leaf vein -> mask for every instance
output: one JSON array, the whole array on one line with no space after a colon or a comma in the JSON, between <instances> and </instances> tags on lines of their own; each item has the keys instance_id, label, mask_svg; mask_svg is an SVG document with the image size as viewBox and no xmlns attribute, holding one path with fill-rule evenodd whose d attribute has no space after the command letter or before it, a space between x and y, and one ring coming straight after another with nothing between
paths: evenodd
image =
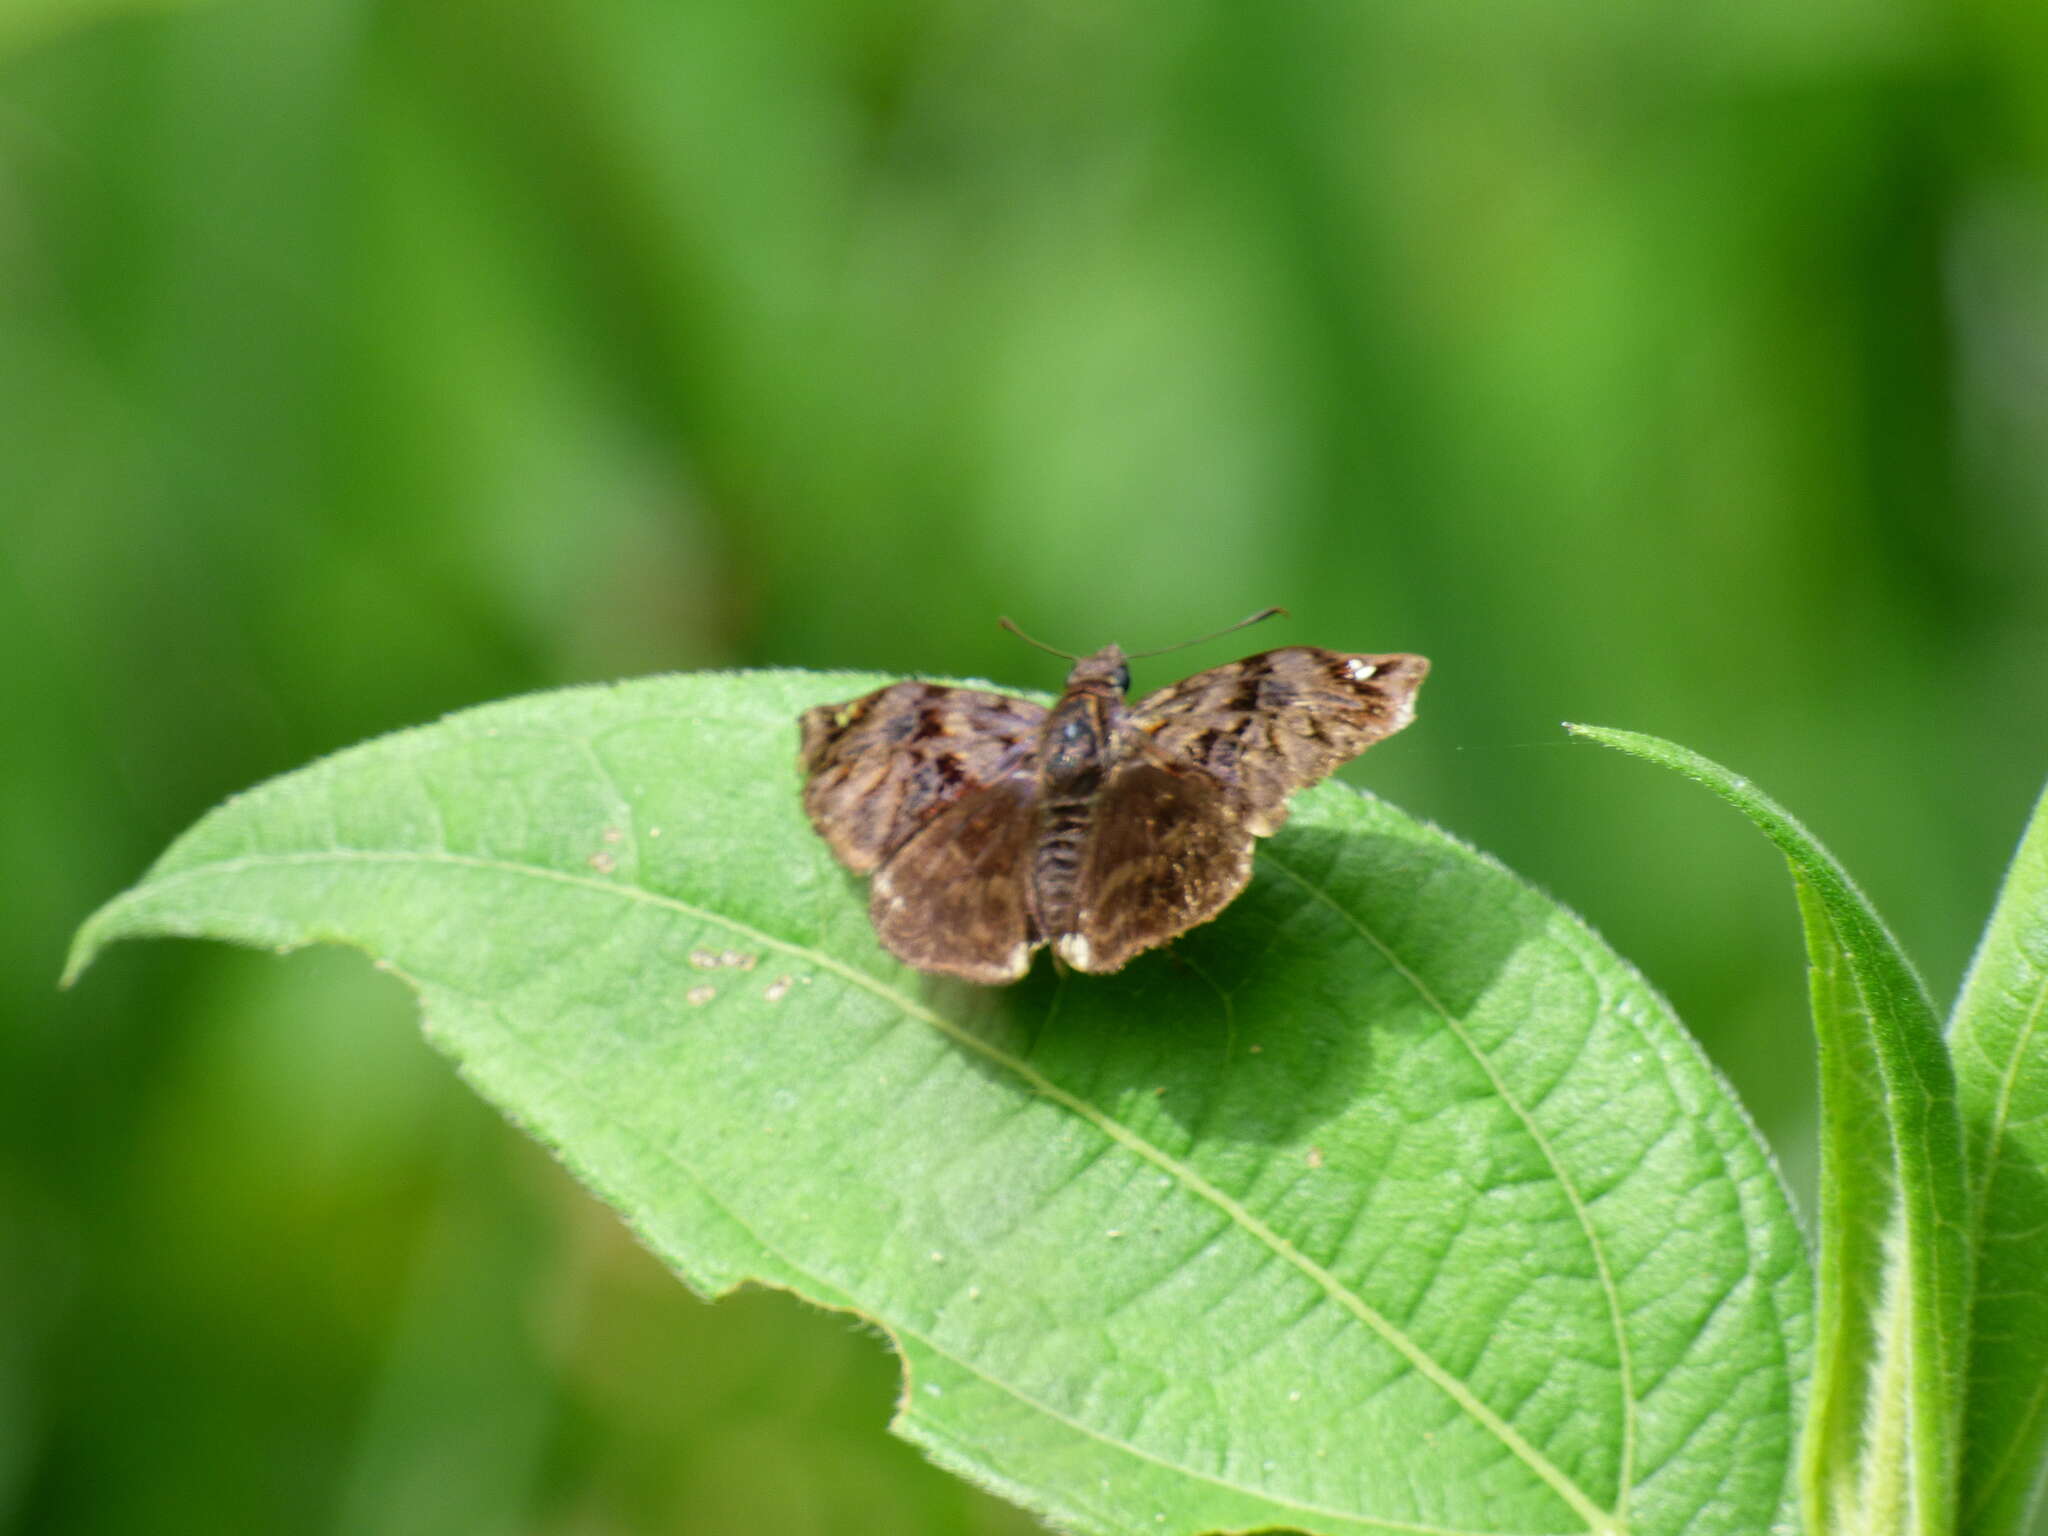
<instances>
[{"instance_id":1,"label":"leaf vein","mask_svg":"<svg viewBox=\"0 0 2048 1536\"><path fill-rule=\"evenodd\" d=\"M1511 1536L1507 1533L1407 1522L1330 1507L1247 1484L1179 1462L1112 1435L992 1374L986 1367L941 1345L932 1335L862 1304L854 1290L798 1261L732 1205L671 1145L633 1136L647 1152L680 1171L707 1201L790 1273L812 1283L814 1299L829 1292L853 1300L861 1315L881 1325L889 1334L910 1339L1008 1397L1087 1438L1181 1476L1308 1515L1340 1519L1404 1536ZM523 1033L492 1000L448 983L434 980L433 987L464 996L492 1012L516 1039ZM578 1081L556 1071L543 1054L535 1057L568 1091L585 1097ZM393 965L387 969L423 993L423 977ZM899 1417L908 1417L915 1399L914 1379L908 1381ZM1535 1536L1584 1536L1574 1530Z\"/></svg>"},{"instance_id":2,"label":"leaf vein","mask_svg":"<svg viewBox=\"0 0 2048 1536\"><path fill-rule=\"evenodd\" d=\"M1373 930L1318 883L1265 852L1263 862L1289 878L1337 914L1365 939L1443 1022L1479 1066L1501 1100L1520 1121L1569 1202L1594 1259L1615 1340L1620 1385L1623 1441L1619 1487L1624 1502L1632 1485L1636 1408L1630 1345L1619 1289L1604 1245L1591 1218L1589 1205L1530 1111L1511 1089L1490 1057L1417 972L1411 968ZM1624 1530L1627 1522L1625 1508L1617 1512Z\"/></svg>"},{"instance_id":3,"label":"leaf vein","mask_svg":"<svg viewBox=\"0 0 2048 1536\"><path fill-rule=\"evenodd\" d=\"M451 865L544 880L658 906L725 927L767 947L805 959L932 1026L965 1049L981 1055L1180 1183L1190 1194L1215 1206L1271 1255L1299 1271L1340 1308L1369 1329L1548 1486L1595 1532L1611 1536L1626 1528L1468 1386L1326 1267L1312 1260L1230 1194L1086 1100L1065 1090L1033 1066L866 972L814 948L770 934L740 920L643 887L506 859L420 850L337 848L319 853L242 855L162 876L150 883L149 892L253 868L343 862ZM1520 1111L1490 1063L1423 983L1350 913L1286 867L1276 865L1346 917L1410 981L1480 1061L1506 1102ZM1559 1168L1559 1176L1598 1250L1581 1201ZM1611 1309L1617 1304L1603 1252L1597 1256ZM1633 1400L1625 1393L1625 1413L1632 1422ZM1538 1136L1545 1157L1555 1155Z\"/></svg>"}]
</instances>

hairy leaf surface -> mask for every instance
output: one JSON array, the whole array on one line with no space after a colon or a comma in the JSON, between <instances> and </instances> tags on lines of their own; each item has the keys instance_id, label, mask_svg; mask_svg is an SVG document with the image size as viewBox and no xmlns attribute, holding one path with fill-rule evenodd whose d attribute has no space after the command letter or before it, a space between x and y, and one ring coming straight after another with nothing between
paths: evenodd
<instances>
[{"instance_id":1,"label":"hairy leaf surface","mask_svg":"<svg viewBox=\"0 0 2048 1536\"><path fill-rule=\"evenodd\" d=\"M902 1352L906 1386L896 1427L940 1461L1079 1532L1168 1534L1278 1526L1313 1532L1756 1534L1783 1517L1810 1278L1780 1184L1750 1127L1657 996L1576 919L1470 848L1342 785L1303 794L1247 893L1218 920L1112 978L1058 975L1048 964L1007 990L934 980L895 964L868 931L864 896L803 821L794 762L798 710L876 686L875 677L784 673L667 678L511 700L347 751L239 797L203 820L80 934L73 969L114 938L178 933L284 948L326 940L358 945L417 989L430 1034L482 1092L542 1138L701 1293L756 1280L874 1320Z\"/></svg>"},{"instance_id":2,"label":"hairy leaf surface","mask_svg":"<svg viewBox=\"0 0 2048 1536\"><path fill-rule=\"evenodd\" d=\"M1863 892L1805 827L1750 781L1692 751L1648 735L1575 725L1576 733L1672 769L1706 786L1748 817L1787 858L1805 930L1822 1085L1818 1349L1802 1454L1803 1511L1809 1536L1862 1536L1879 1532L1947 1536L1956 1529L1963 1371L1969 1322L1971 1271L1965 1246L1967 1198L1955 1075L1930 1002L1917 973Z\"/></svg>"},{"instance_id":3,"label":"hairy leaf surface","mask_svg":"<svg viewBox=\"0 0 2048 1536\"><path fill-rule=\"evenodd\" d=\"M1950 1027L1959 1098L1971 1152L1973 1232L1977 1263L1964 1446L1962 1529L1971 1536L2003 1536L2024 1529L2030 1503L2038 1503L2048 1436L2048 797L2043 798L2015 858Z\"/></svg>"}]
</instances>

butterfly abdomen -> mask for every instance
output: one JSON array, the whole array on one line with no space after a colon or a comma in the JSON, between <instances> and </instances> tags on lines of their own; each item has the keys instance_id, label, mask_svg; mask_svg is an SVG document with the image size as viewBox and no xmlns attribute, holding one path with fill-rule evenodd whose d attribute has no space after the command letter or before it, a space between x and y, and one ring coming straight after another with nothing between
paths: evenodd
<instances>
[{"instance_id":1,"label":"butterfly abdomen","mask_svg":"<svg viewBox=\"0 0 2048 1536\"><path fill-rule=\"evenodd\" d=\"M1082 861L1090 821L1091 799L1083 797L1046 800L1042 805L1030 876L1034 912L1041 931L1056 935L1071 930L1077 913Z\"/></svg>"},{"instance_id":2,"label":"butterfly abdomen","mask_svg":"<svg viewBox=\"0 0 2048 1536\"><path fill-rule=\"evenodd\" d=\"M1070 690L1048 717L1040 742L1040 804L1030 877L1034 912L1040 930L1050 936L1070 931L1076 918L1083 856L1095 801L1105 769L1113 701L1094 690Z\"/></svg>"}]
</instances>

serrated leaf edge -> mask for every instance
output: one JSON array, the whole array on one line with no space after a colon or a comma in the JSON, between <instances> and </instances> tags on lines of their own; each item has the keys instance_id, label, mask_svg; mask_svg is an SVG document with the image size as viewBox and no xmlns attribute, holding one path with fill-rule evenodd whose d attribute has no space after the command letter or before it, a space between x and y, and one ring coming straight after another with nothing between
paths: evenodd
<instances>
[{"instance_id":1,"label":"serrated leaf edge","mask_svg":"<svg viewBox=\"0 0 2048 1536\"><path fill-rule=\"evenodd\" d=\"M481 869L548 881L664 907L700 921L721 925L745 939L813 963L940 1031L950 1040L1015 1076L1035 1093L1072 1113L1218 1210L1235 1225L1317 1286L1330 1300L1378 1336L1472 1420L1498 1440L1585 1521L1589 1536L1620 1536L1626 1525L1603 1509L1501 1417L1393 1323L1220 1188L1093 1105L1066 1090L1024 1062L870 974L822 952L774 936L719 913L631 884L506 860L442 852L334 848L313 853L238 856L148 879L99 908L80 929L65 973L68 980L82 971L105 941L100 936L127 906L175 887L255 869L333 863L434 864ZM1373 1521L1375 1517L1318 1509L1261 1490L1240 1488L1244 1494L1350 1521ZM1387 1524L1386 1529L1426 1536L1481 1535ZM1227 1487L1236 1486L1194 1469L1175 1467L1176 1471ZM997 1383L1022 1401L1029 1400L1006 1385ZM1105 1441L1129 1453L1135 1448Z\"/></svg>"}]
</instances>

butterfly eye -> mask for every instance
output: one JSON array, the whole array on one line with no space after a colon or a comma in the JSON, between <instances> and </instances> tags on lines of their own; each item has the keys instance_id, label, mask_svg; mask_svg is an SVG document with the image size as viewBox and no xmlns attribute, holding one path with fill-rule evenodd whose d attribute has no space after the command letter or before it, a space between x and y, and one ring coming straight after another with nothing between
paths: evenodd
<instances>
[{"instance_id":1,"label":"butterfly eye","mask_svg":"<svg viewBox=\"0 0 2048 1536\"><path fill-rule=\"evenodd\" d=\"M1119 666L1113 675L1112 681L1119 692L1127 692L1130 686L1130 676L1128 668L1124 666Z\"/></svg>"}]
</instances>

